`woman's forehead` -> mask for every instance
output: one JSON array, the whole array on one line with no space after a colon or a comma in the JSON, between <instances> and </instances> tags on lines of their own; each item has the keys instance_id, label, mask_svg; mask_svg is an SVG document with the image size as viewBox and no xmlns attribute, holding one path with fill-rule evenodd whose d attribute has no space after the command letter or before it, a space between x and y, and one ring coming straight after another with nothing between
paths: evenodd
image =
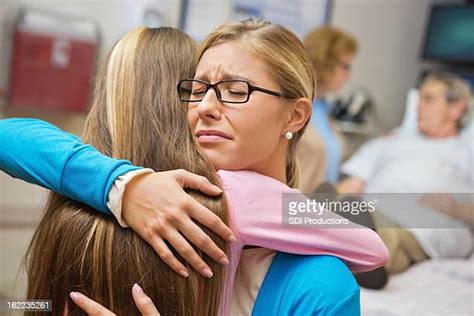
<instances>
[{"instance_id":1,"label":"woman's forehead","mask_svg":"<svg viewBox=\"0 0 474 316\"><path fill-rule=\"evenodd\" d=\"M242 79L246 79L250 81L268 80L268 73L264 61L256 56L245 44L237 41L233 41L220 44L210 48L203 54L198 64L195 78L210 81L238 78Z\"/></svg>"}]
</instances>

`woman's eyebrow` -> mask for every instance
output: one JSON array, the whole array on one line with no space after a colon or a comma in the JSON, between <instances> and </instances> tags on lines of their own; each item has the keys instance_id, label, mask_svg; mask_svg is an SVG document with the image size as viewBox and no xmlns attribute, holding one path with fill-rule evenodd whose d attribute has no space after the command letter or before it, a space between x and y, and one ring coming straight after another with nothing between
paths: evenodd
<instances>
[{"instance_id":1,"label":"woman's eyebrow","mask_svg":"<svg viewBox=\"0 0 474 316\"><path fill-rule=\"evenodd\" d=\"M216 81L234 79L238 79L245 80L252 84L254 82L246 77L228 72L222 71L221 71L218 76L219 79ZM194 77L194 79L202 80L205 81L210 82L209 80L209 76L206 74L199 74Z\"/></svg>"},{"instance_id":2,"label":"woman's eyebrow","mask_svg":"<svg viewBox=\"0 0 474 316\"><path fill-rule=\"evenodd\" d=\"M243 76L228 72L223 71L223 72L220 73L220 76L221 80L234 79L240 79L249 81L249 79Z\"/></svg>"}]
</instances>

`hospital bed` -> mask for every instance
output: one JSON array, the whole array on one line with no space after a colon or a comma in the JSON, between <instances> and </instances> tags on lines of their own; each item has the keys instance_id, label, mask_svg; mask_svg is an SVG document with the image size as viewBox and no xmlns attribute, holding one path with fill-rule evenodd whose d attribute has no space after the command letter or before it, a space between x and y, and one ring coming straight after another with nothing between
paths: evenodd
<instances>
[{"instance_id":1,"label":"hospital bed","mask_svg":"<svg viewBox=\"0 0 474 316\"><path fill-rule=\"evenodd\" d=\"M456 259L430 260L419 263L402 273L392 276L383 290L375 290L361 289L361 312L363 316L386 316L405 315L409 316L416 315L422 316L435 315L474 315L474 256L467 259Z\"/></svg>"},{"instance_id":2,"label":"hospital bed","mask_svg":"<svg viewBox=\"0 0 474 316\"><path fill-rule=\"evenodd\" d=\"M474 254L466 259L448 259L430 260L419 263L402 273L392 276L383 290L377 290L361 289L361 312L363 316L434 315L474 315ZM403 122L397 132L404 133L414 133L416 129L416 108L419 92L413 88L408 94L405 114ZM462 137L468 137L474 141L474 125L471 114L469 121L462 131Z\"/></svg>"}]
</instances>

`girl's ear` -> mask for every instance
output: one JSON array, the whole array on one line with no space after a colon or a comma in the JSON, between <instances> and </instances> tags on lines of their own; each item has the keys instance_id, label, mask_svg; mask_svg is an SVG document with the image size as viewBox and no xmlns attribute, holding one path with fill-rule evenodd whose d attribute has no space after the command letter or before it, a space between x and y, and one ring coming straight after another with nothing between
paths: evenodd
<instances>
[{"instance_id":1,"label":"girl's ear","mask_svg":"<svg viewBox=\"0 0 474 316\"><path fill-rule=\"evenodd\" d=\"M312 105L309 99L305 98L300 98L292 102L287 122L286 121L284 132L283 130L283 135L290 130L293 134L299 131L305 126L306 122L310 119L312 111Z\"/></svg>"}]
</instances>

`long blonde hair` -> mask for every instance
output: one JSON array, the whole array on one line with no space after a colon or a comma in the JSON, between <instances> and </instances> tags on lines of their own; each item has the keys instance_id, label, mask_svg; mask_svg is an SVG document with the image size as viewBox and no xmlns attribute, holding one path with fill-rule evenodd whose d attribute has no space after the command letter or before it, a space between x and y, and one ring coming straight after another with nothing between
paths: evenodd
<instances>
[{"instance_id":1,"label":"long blonde hair","mask_svg":"<svg viewBox=\"0 0 474 316\"><path fill-rule=\"evenodd\" d=\"M210 48L223 43L233 41L239 41L245 44L255 55L266 63L268 73L279 86L283 94L289 99L307 98L312 102L316 89L315 77L312 64L300 40L291 32L284 27L261 20L249 19L244 21L225 24L208 35L199 48L199 59ZM309 119L303 128L294 134L293 139L290 141L286 161L286 177L288 185L294 187L298 186L298 170L296 162L296 146L308 123Z\"/></svg>"},{"instance_id":2,"label":"long blonde hair","mask_svg":"<svg viewBox=\"0 0 474 316\"><path fill-rule=\"evenodd\" d=\"M137 282L153 300L163 315L216 315L223 290L224 267L197 250L214 272L213 278L209 279L203 277L186 263L190 276L186 279L178 276L160 259L151 246L131 230L120 227L113 217L101 214L87 206L56 194L51 194L44 216L34 236L27 253L28 299L53 299L53 315L62 315L66 307L71 315L83 315L68 297L69 291L79 291L120 315L140 314L132 300L131 286ZM179 101L176 85L179 79L193 76L195 71L197 46L189 36L173 28L140 28L126 34L115 46L100 69L96 79L93 103L85 127L84 140L106 155L129 160L134 164L152 168L157 171L181 168L205 176L216 185L220 185L214 168L193 142L187 120L187 106ZM228 211L224 197L211 198L190 190L190 194L228 223ZM200 226L229 257L227 243L210 230ZM184 261L176 252L179 261Z\"/></svg>"}]
</instances>

